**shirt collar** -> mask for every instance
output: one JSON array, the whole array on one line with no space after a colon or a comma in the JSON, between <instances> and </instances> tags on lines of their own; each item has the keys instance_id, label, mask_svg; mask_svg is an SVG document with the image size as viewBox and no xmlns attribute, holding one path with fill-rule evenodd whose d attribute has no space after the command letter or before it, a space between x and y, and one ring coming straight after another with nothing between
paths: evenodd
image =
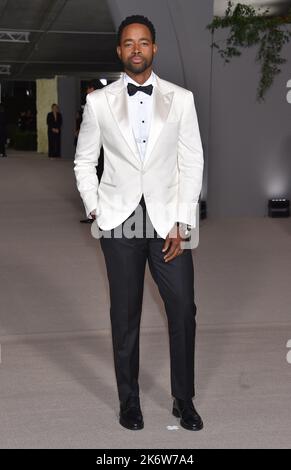
<instances>
[{"instance_id":1,"label":"shirt collar","mask_svg":"<svg viewBox=\"0 0 291 470\"><path fill-rule=\"evenodd\" d=\"M156 84L156 77L154 72L152 71L150 76L146 82L142 84L142 86L146 86L151 84L154 85ZM132 79L128 74L124 72L124 82L126 87L128 83L132 83L137 86L141 86L141 85Z\"/></svg>"}]
</instances>

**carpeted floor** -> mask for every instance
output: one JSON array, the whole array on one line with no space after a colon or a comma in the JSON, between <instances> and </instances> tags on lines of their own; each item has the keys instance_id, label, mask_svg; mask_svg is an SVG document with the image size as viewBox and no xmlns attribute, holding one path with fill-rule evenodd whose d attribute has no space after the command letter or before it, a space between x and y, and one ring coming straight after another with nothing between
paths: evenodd
<instances>
[{"instance_id":1,"label":"carpeted floor","mask_svg":"<svg viewBox=\"0 0 291 470\"><path fill-rule=\"evenodd\" d=\"M118 405L111 346L108 290L104 259L98 243L90 234L91 226L78 223L84 216L83 207L76 189L71 161L49 160L42 154L10 152L7 159L0 159L0 260L0 329L1 351L0 378L0 448L289 448L291 364L286 361L287 342L291 337L291 261L291 219L244 218L208 219L200 223L200 243L198 249L193 251L198 328L197 337L196 376L197 397L195 403L204 420L205 430L195 433L184 430L171 414L168 341L163 306L156 287L147 269L144 297L141 337L140 385L145 424L144 430L137 432L127 431L118 424Z\"/></svg>"}]
</instances>

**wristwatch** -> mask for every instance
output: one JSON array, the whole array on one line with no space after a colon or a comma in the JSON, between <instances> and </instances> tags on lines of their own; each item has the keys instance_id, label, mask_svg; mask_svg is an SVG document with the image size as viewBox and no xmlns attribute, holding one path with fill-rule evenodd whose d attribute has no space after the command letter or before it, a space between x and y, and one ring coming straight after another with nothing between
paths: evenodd
<instances>
[{"instance_id":1,"label":"wristwatch","mask_svg":"<svg viewBox=\"0 0 291 470\"><path fill-rule=\"evenodd\" d=\"M177 225L179 228L180 233L183 232L183 238L188 238L190 236L191 232L191 225L180 222L177 222Z\"/></svg>"}]
</instances>

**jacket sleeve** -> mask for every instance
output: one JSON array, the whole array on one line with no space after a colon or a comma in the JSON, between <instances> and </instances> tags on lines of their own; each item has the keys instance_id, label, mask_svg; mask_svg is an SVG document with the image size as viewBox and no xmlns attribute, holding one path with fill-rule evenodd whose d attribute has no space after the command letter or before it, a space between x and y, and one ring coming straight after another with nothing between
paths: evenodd
<instances>
[{"instance_id":1,"label":"jacket sleeve","mask_svg":"<svg viewBox=\"0 0 291 470\"><path fill-rule=\"evenodd\" d=\"M96 168L100 154L101 140L100 129L90 94L88 94L86 100L84 111L77 144L74 162L74 170L76 178L77 187L81 195L87 216L95 209L98 215L98 202L97 198L98 182L98 178L96 172Z\"/></svg>"},{"instance_id":2,"label":"jacket sleeve","mask_svg":"<svg viewBox=\"0 0 291 470\"><path fill-rule=\"evenodd\" d=\"M179 132L178 147L179 194L178 196L177 221L190 225L193 229L196 225L196 210L202 186L203 170L204 164L203 155L203 151L198 122L194 101L193 93L188 90L185 98Z\"/></svg>"}]
</instances>

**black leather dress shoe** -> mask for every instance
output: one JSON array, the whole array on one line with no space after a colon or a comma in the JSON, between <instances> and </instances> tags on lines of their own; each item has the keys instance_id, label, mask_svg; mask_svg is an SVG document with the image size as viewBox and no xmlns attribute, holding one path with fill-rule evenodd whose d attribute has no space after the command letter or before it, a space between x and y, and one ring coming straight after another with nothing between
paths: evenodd
<instances>
[{"instance_id":1,"label":"black leather dress shoe","mask_svg":"<svg viewBox=\"0 0 291 470\"><path fill-rule=\"evenodd\" d=\"M130 430L138 430L143 429L144 426L143 417L140 406L139 397L130 397L125 403L121 403L120 408L120 416L119 423L124 427Z\"/></svg>"},{"instance_id":2,"label":"black leather dress shoe","mask_svg":"<svg viewBox=\"0 0 291 470\"><path fill-rule=\"evenodd\" d=\"M188 430L195 431L201 430L203 427L203 422L201 418L197 412L191 400L186 401L175 398L173 405L173 414L175 417L180 418L180 423L182 427Z\"/></svg>"}]
</instances>

